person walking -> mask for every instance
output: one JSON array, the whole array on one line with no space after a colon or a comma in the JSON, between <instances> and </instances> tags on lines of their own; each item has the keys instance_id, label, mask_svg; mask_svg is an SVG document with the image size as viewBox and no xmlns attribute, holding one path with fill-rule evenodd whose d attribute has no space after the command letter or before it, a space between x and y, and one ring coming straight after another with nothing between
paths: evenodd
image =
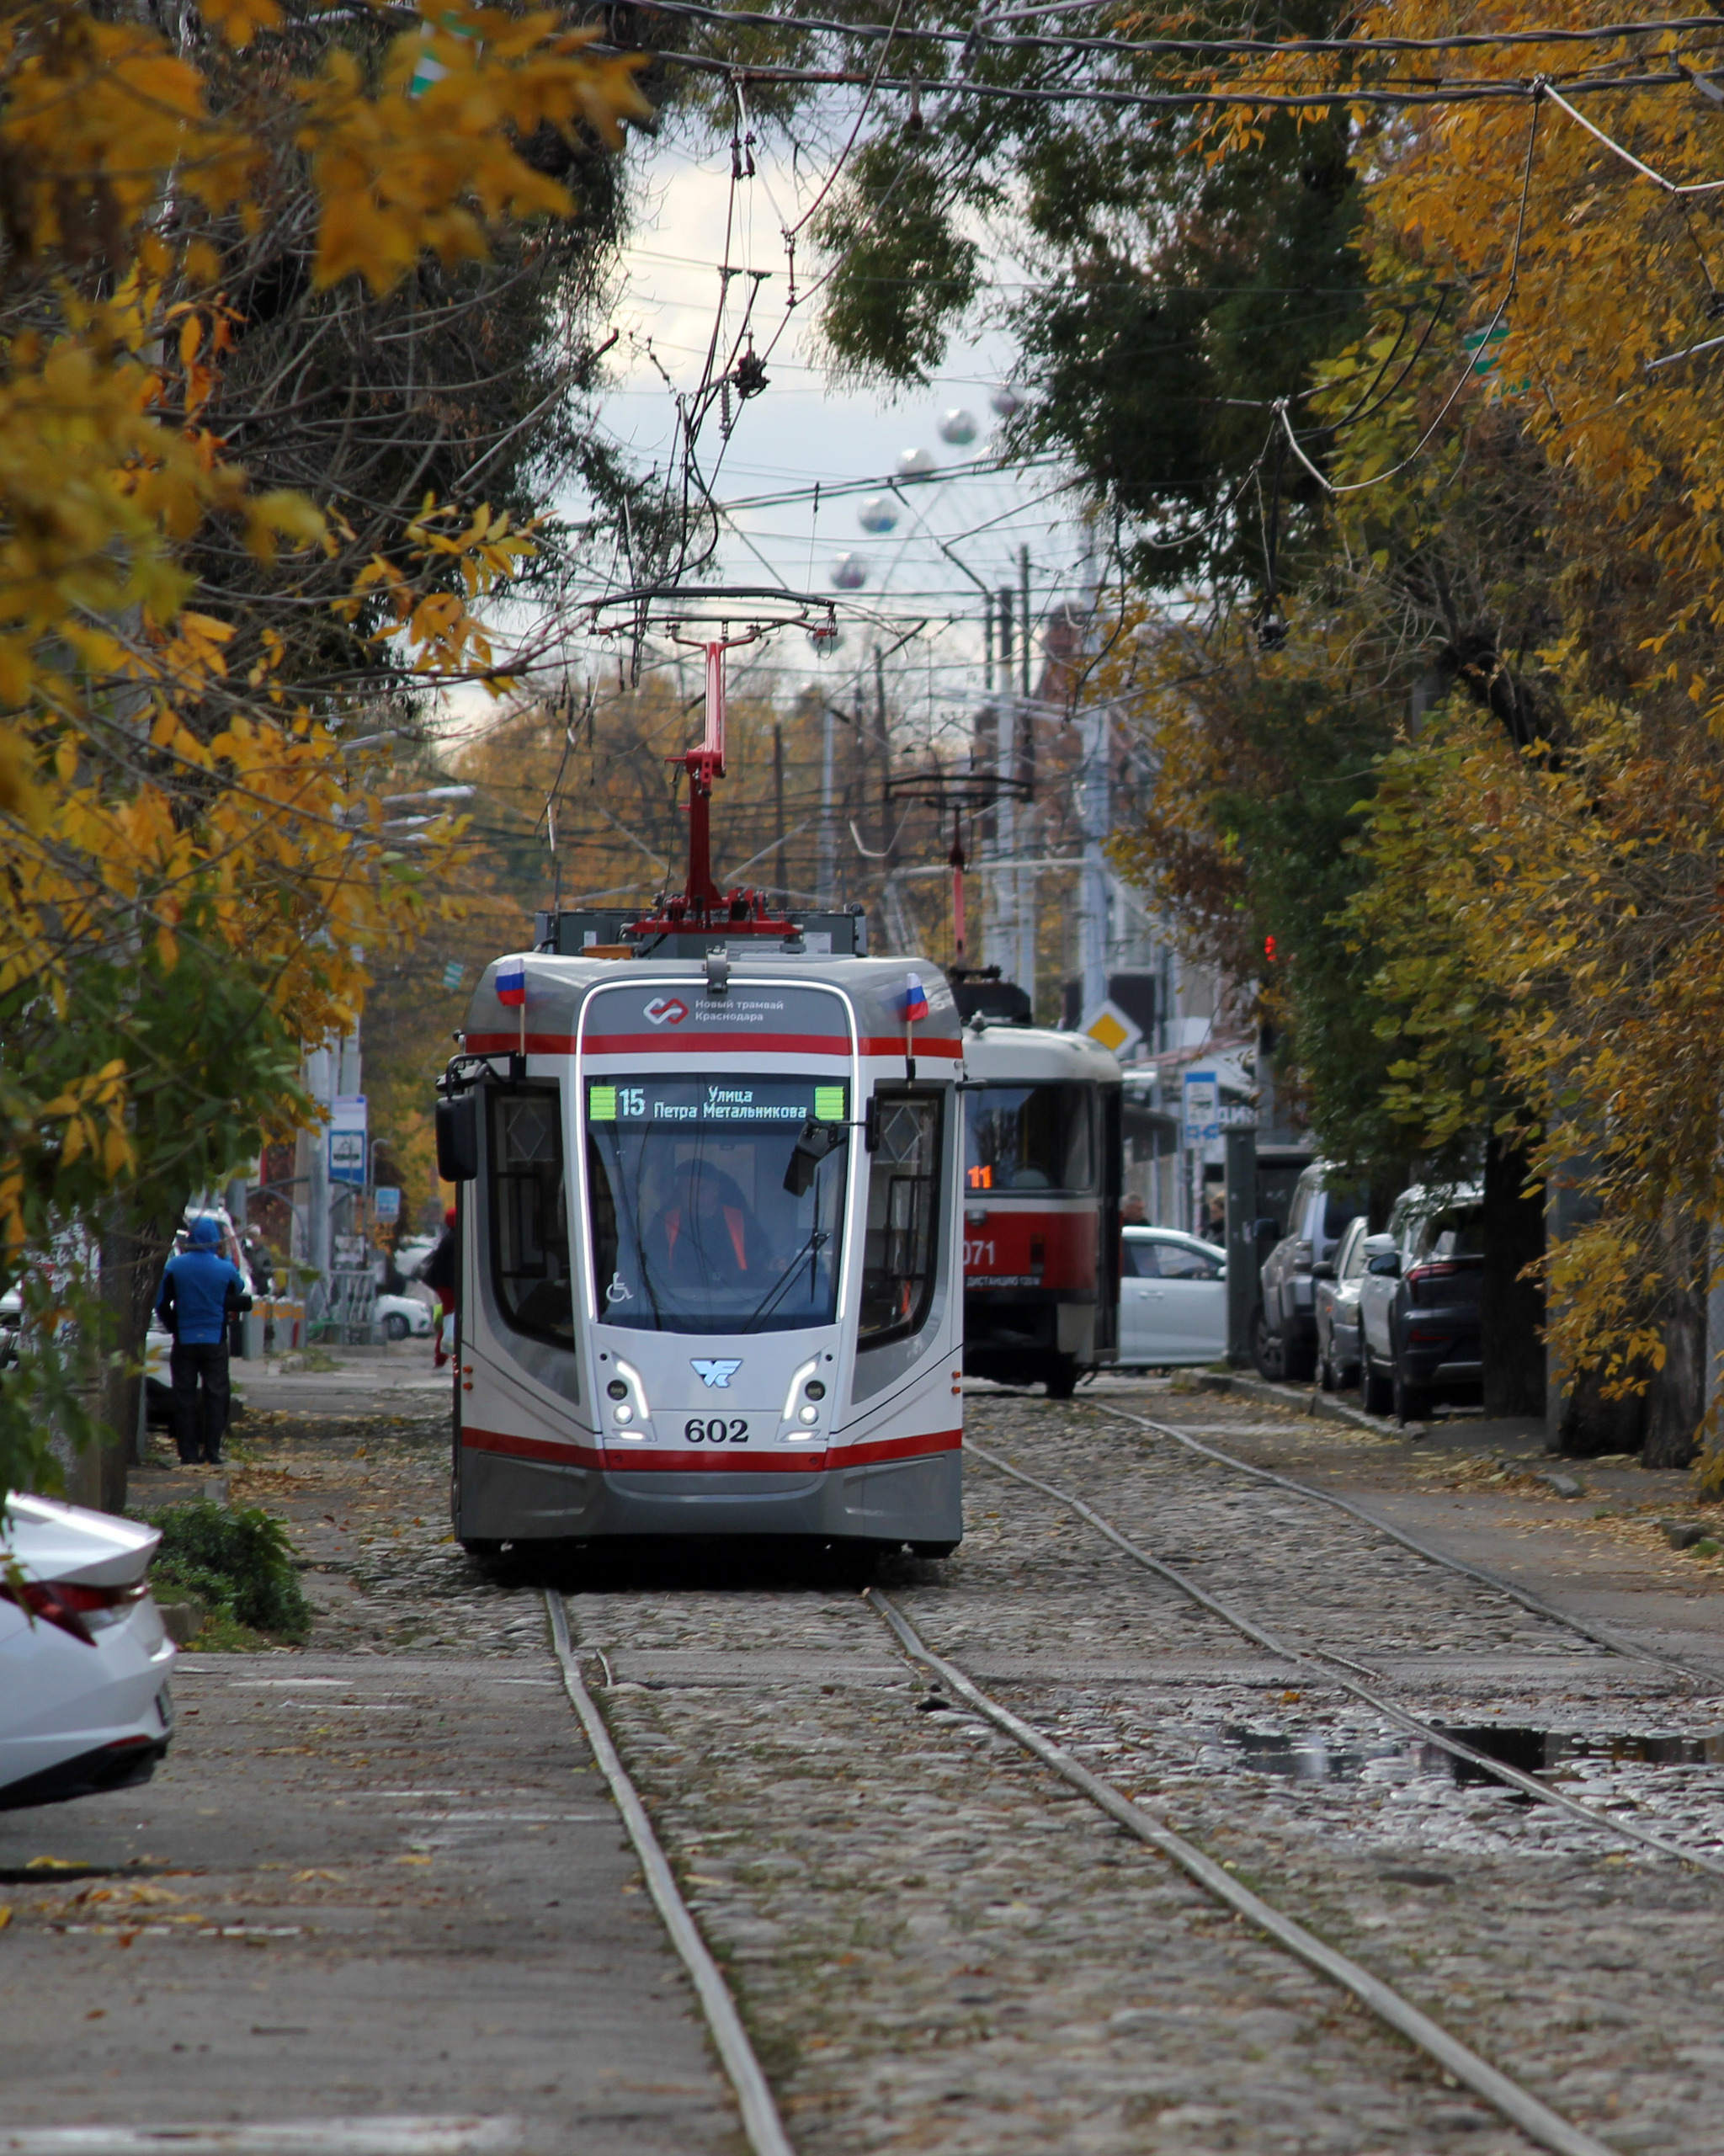
<instances>
[{"instance_id":1,"label":"person walking","mask_svg":"<svg viewBox=\"0 0 1724 2156\"><path fill-rule=\"evenodd\" d=\"M220 1464L230 1404L228 1324L231 1316L250 1311L251 1299L239 1270L219 1251L220 1226L213 1217L201 1215L190 1223L188 1248L168 1259L156 1302L156 1314L173 1338L170 1365L176 1442L182 1465Z\"/></svg>"},{"instance_id":2,"label":"person walking","mask_svg":"<svg viewBox=\"0 0 1724 2156\"><path fill-rule=\"evenodd\" d=\"M455 1323L459 1276L459 1245L456 1230L457 1216L455 1206L445 1210L444 1227L434 1247L419 1267L418 1278L437 1295L440 1307L434 1349L434 1368L443 1368L450 1360L455 1347Z\"/></svg>"}]
</instances>

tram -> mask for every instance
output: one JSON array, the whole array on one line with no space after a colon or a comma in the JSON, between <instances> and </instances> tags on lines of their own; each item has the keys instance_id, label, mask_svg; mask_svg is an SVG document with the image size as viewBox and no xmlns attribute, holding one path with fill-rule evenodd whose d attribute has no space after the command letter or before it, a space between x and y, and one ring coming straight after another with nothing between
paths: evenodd
<instances>
[{"instance_id":1,"label":"tram","mask_svg":"<svg viewBox=\"0 0 1724 2156\"><path fill-rule=\"evenodd\" d=\"M833 1544L948 1555L961 1536L961 1030L950 990L931 961L869 957L862 913L774 914L762 893L713 885L707 817L712 780L723 772L721 648L716 700L710 648L707 731L689 753L690 865L687 888L641 915L569 912L540 917L537 947L492 962L476 990L437 1105L439 1170L457 1184L460 1256L452 1506L455 1537L478 1555L527 1541L641 1536L795 1536Z\"/></svg>"},{"instance_id":2,"label":"tram","mask_svg":"<svg viewBox=\"0 0 1724 2156\"><path fill-rule=\"evenodd\" d=\"M965 1366L971 1374L1017 1385L1042 1381L1051 1397L1068 1397L1081 1376L1114 1361L1118 1344L1122 1075L1115 1057L1086 1035L1035 1028L1027 994L1012 982L954 968L953 988L963 1021L965 1130L963 1262Z\"/></svg>"}]
</instances>

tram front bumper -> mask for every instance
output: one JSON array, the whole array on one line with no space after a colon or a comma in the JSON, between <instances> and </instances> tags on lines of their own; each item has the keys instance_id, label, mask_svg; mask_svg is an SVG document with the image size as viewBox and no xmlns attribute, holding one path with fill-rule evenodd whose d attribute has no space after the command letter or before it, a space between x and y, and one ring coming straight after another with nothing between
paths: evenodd
<instances>
[{"instance_id":1,"label":"tram front bumper","mask_svg":"<svg viewBox=\"0 0 1724 2156\"><path fill-rule=\"evenodd\" d=\"M875 1541L955 1541L961 1534L961 1456L954 1447L905 1460L853 1460L841 1445L810 1461L747 1470L632 1471L621 1463L591 1467L514 1456L463 1444L455 1527L461 1541L584 1540L619 1536L786 1536Z\"/></svg>"}]
</instances>

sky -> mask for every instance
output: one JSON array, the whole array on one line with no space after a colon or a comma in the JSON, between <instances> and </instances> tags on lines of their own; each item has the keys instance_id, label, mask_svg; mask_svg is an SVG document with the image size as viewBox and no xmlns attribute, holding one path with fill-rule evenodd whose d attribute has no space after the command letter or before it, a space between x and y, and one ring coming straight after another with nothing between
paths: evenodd
<instances>
[{"instance_id":1,"label":"sky","mask_svg":"<svg viewBox=\"0 0 1724 2156\"><path fill-rule=\"evenodd\" d=\"M752 293L753 344L772 348L765 391L735 410L734 431L721 444L716 416L700 440L704 468L716 498L734 508L716 560L724 582L781 584L841 601L844 631L837 652L817 656L801 630L780 632L753 665L788 691L822 676L831 694L873 650L925 622L898 661L898 695L913 695L937 727L964 728L982 691L982 594L971 578L1018 586L1019 547L1030 549L1032 607L1038 615L1073 581L1081 548L1061 473L1048 468L959 472L905 487L897 499L881 484L862 494L827 495L827 488L888 479L907 451L923 450L941 472L988 458L998 421L991 401L1013 379L1014 351L999 330L966 326L929 388L897 396L829 382L815 348L816 306L804 302L785 323L787 269L783 230L805 216L833 168L833 157L758 154L756 177L733 184L728 145L635 140L637 216L604 332L620 331L597 411L600 424L639 469L667 468L678 434L673 392L697 386L721 306L723 349L732 343ZM897 516L890 533L865 530L858 510L877 495ZM968 413L976 432L967 446L942 440L941 423L953 413ZM833 569L846 556L866 574L859 591L835 588ZM819 264L804 234L796 268L803 291ZM726 283L719 268L726 259L741 273ZM789 492L801 498L780 503L757 498ZM943 539L972 575L940 551Z\"/></svg>"}]
</instances>

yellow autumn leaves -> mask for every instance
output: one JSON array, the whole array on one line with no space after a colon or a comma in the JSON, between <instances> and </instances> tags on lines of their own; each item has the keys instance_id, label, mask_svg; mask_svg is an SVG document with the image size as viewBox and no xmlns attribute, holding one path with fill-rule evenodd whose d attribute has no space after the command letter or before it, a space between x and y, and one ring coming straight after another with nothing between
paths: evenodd
<instances>
[{"instance_id":1,"label":"yellow autumn leaves","mask_svg":"<svg viewBox=\"0 0 1724 2156\"><path fill-rule=\"evenodd\" d=\"M522 154L537 130L584 130L615 147L622 120L646 117L631 58L592 52L597 33L565 31L556 13L445 5L388 38L333 26L294 38L273 0L206 0L184 37L168 38L147 13L72 0L22 0L0 18L0 1270L25 1257L99 1185L139 1173L123 988L127 973L182 966L193 935L200 965L243 973L271 1027L288 1041L351 1024L368 943L399 933L434 892L379 840L379 767L343 744L356 727L340 695L299 689L278 627L231 599L201 604L185 549L208 538L292 586L295 555L353 561L344 609L425 681L465 677L492 657L476 607L531 551L531 539L487 509L424 503L417 519L354 540L301 494L256 489L220 427L221 371L248 324L228 265L279 205L284 159L310 179L309 268L314 286L358 277L372 294L391 290L423 256L473 260L505 221L569 214L572 197ZM235 1075L222 1114L267 1121L287 1105L279 1083ZM419 857L434 867L454 827Z\"/></svg>"}]
</instances>

